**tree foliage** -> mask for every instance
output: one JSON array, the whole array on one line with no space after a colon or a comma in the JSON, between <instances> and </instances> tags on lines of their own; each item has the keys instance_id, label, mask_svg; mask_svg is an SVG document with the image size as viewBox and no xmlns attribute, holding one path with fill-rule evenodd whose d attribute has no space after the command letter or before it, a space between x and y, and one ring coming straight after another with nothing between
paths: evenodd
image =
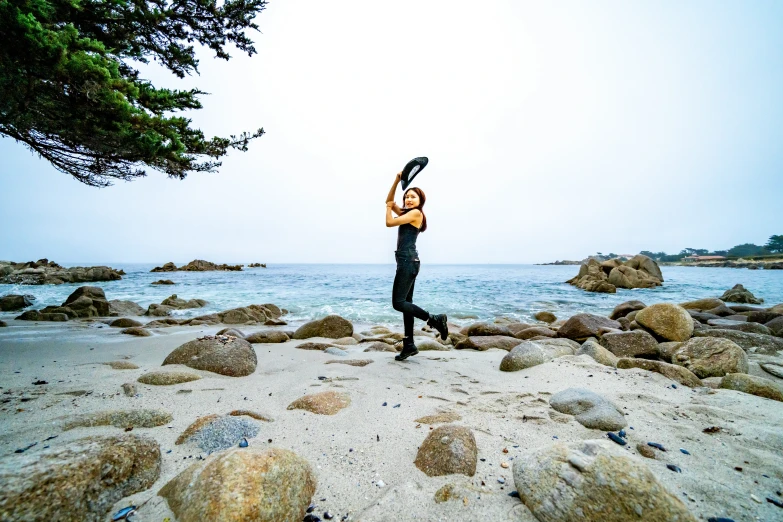
<instances>
[{"instance_id":1,"label":"tree foliage","mask_svg":"<svg viewBox=\"0 0 783 522\"><path fill-rule=\"evenodd\" d=\"M267 0L226 0L219 4L214 0L0 0L0 133L21 142L62 171L91 186L106 186L114 179L129 180L146 175L145 166L182 180L191 172L213 172L220 164L218 160L231 149L247 150L249 140L263 135L263 129L235 136L206 139L202 131L191 127L191 119L173 113L202 108L199 98L203 91L158 88L142 78L133 63L156 61L180 78L198 72L194 44L210 48L218 58L229 60L228 44L251 56L257 53L245 30L258 30L253 20L264 8Z\"/></svg>"},{"instance_id":2,"label":"tree foliage","mask_svg":"<svg viewBox=\"0 0 783 522\"><path fill-rule=\"evenodd\" d=\"M737 245L728 250L728 255L734 257L752 256L768 254L770 252L762 246L757 245L750 243L745 244Z\"/></svg>"},{"instance_id":3,"label":"tree foliage","mask_svg":"<svg viewBox=\"0 0 783 522\"><path fill-rule=\"evenodd\" d=\"M771 252L779 253L783 253L783 235L772 235L769 239L768 243L764 247Z\"/></svg>"}]
</instances>

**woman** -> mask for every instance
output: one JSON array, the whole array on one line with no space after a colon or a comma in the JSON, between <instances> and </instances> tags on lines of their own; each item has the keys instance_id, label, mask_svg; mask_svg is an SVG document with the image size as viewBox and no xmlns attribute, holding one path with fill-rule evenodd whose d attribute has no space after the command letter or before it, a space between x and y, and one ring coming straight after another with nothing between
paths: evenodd
<instances>
[{"instance_id":1,"label":"woman","mask_svg":"<svg viewBox=\"0 0 783 522\"><path fill-rule=\"evenodd\" d=\"M409 188L403 195L404 208L400 208L393 200L402 173L398 173L387 197L386 227L399 226L396 255L397 268L393 286L392 299L393 308L403 313L404 329L403 347L401 353L394 358L398 360L404 360L419 353L413 341L413 329L414 317L426 321L429 326L437 330L444 341L448 337L447 315L432 315L412 303L415 280L420 270L420 263L416 247L416 240L420 232L424 232L427 227L426 217L422 211L426 198L422 190L415 187ZM399 217L393 217L393 212Z\"/></svg>"}]
</instances>

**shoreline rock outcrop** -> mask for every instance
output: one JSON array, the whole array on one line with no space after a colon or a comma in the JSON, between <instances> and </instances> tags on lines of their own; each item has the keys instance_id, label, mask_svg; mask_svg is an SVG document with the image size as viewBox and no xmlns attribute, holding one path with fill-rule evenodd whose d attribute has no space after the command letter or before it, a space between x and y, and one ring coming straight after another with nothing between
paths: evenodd
<instances>
[{"instance_id":1,"label":"shoreline rock outcrop","mask_svg":"<svg viewBox=\"0 0 783 522\"><path fill-rule=\"evenodd\" d=\"M110 316L110 305L101 287L85 286L77 289L71 294L61 306L48 306L40 310L28 310L16 318L19 320L46 321L63 321L76 318L105 317Z\"/></svg>"},{"instance_id":2,"label":"shoreline rock outcrop","mask_svg":"<svg viewBox=\"0 0 783 522\"><path fill-rule=\"evenodd\" d=\"M65 268L54 262L42 259L34 262L19 263L4 261L0 261L0 284L40 285L51 284L57 285L67 283L82 283L99 282L120 280L125 273L121 270L117 270L107 266L77 267Z\"/></svg>"}]
</instances>

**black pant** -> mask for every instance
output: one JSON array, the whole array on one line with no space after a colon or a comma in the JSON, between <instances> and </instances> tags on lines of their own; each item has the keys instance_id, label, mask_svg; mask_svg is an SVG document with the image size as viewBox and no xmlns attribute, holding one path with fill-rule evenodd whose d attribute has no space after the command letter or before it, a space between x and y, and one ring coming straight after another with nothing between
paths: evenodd
<instances>
[{"instance_id":1,"label":"black pant","mask_svg":"<svg viewBox=\"0 0 783 522\"><path fill-rule=\"evenodd\" d=\"M417 252L396 252L395 255L397 263L397 268L393 286L392 299L392 304L394 309L403 313L404 329L404 335L412 340L413 336L413 329L414 317L425 321L429 319L429 314L424 310L412 303L415 281L420 269L420 263Z\"/></svg>"}]
</instances>

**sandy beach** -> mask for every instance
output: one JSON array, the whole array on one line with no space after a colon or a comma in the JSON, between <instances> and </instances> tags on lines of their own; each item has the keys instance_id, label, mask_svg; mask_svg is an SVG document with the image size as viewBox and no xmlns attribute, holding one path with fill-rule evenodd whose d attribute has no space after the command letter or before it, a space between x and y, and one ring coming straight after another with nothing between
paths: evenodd
<instances>
[{"instance_id":1,"label":"sandy beach","mask_svg":"<svg viewBox=\"0 0 783 522\"><path fill-rule=\"evenodd\" d=\"M508 494L515 491L512 462L525 452L557 443L606 438L604 431L590 429L550 408L549 397L567 388L580 387L599 393L616 404L626 417L628 445L622 449L640 459L669 491L683 501L695 518L727 517L737 521L780 520L783 510L764 500L783 488L783 403L731 390L674 386L672 379L639 369L620 370L599 364L587 355L565 356L519 372L500 372L497 367L507 352L501 349L426 351L401 363L394 360L393 352L363 352L366 345L345 346L349 356L339 358L317 350L296 349L303 341L253 345L258 358L258 369L247 377L230 377L176 365L164 367L199 373L202 379L172 386L137 385L138 396L127 397L120 386L158 369L168 353L189 340L216 333L222 326L159 328L151 337L133 338L98 321L45 324L12 321L0 331L0 364L3 401L0 426L0 453L12 459L16 450L37 442L30 453L88 436L122 434L122 429L109 426L60 429L60 418L93 412L147 408L164 409L174 417L169 424L152 428L134 428L132 433L152 438L160 444L162 463L159 477L152 487L122 499L113 506L112 513L128 505L143 505L132 519L139 521L177 520L164 498L156 495L160 488L206 453L191 444L175 445L176 438L199 417L240 409L251 410L273 420L260 423L260 434L248 440L250 447L289 449L312 464L317 480L313 514L329 513L337 520L537 520L519 499ZM430 478L413 464L419 447L432 427L415 419L448 411L461 417L453 423L473 430L480 458L474 476L452 475ZM351 405L334 415L319 415L286 407L301 396L329 389L349 393ZM653 459L640 458L635 446L653 440L669 450ZM436 503L435 493L446 484L453 484L456 499ZM325 363L336 359L368 359L373 362L363 367ZM139 369L117 370L102 363L124 360L137 364ZM751 362L750 373L774 379ZM244 334L281 327L244 327ZM721 428L717 434L703 433L712 425ZM667 469L667 463L680 467L681 474ZM372 325L353 325L358 333Z\"/></svg>"}]
</instances>

